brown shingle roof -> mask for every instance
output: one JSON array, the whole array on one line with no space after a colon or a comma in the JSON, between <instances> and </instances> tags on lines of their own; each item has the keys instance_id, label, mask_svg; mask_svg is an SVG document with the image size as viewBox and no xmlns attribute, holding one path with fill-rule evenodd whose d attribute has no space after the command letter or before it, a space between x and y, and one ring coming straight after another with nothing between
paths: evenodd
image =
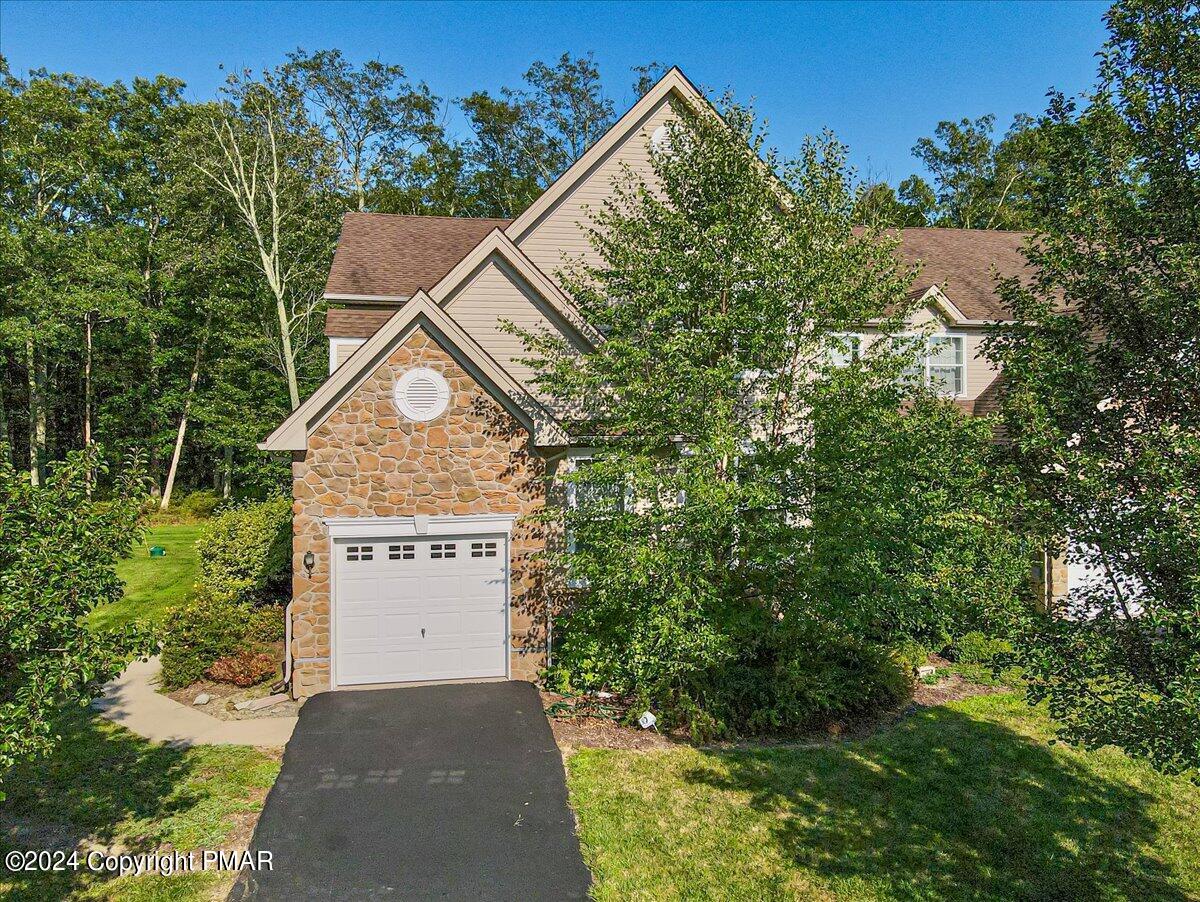
<instances>
[{"instance_id":1,"label":"brown shingle roof","mask_svg":"<svg viewBox=\"0 0 1200 902\"><path fill-rule=\"evenodd\" d=\"M331 308L327 310L325 329L325 334L330 337L365 338L369 337L383 325L396 311L396 307L389 308L353 308L347 309Z\"/></svg>"},{"instance_id":2,"label":"brown shingle roof","mask_svg":"<svg viewBox=\"0 0 1200 902\"><path fill-rule=\"evenodd\" d=\"M1003 320L1011 318L995 291L995 277L1019 276L1026 280L1032 275L1021 250L1030 233L981 230L930 228L908 228L900 231L900 255L906 263L922 263L914 287L922 293L934 284L939 286L954 305L969 319Z\"/></svg>"},{"instance_id":3,"label":"brown shingle roof","mask_svg":"<svg viewBox=\"0 0 1200 902\"><path fill-rule=\"evenodd\" d=\"M363 213L347 213L343 218L341 234L325 289L326 294L364 296L410 297L419 289L430 289L493 229L505 227L510 221L504 219L464 218Z\"/></svg>"},{"instance_id":4,"label":"brown shingle roof","mask_svg":"<svg viewBox=\"0 0 1200 902\"><path fill-rule=\"evenodd\" d=\"M493 229L505 227L510 220L360 213L345 214L342 231L326 287L326 294L368 296L409 297L419 288L430 289ZM968 319L1000 320L1009 318L995 290L995 276L1030 276L1021 248L1029 233L932 228L901 229L899 254L905 262L922 264L914 287L920 294L936 283ZM330 310L326 321L326 335L346 337L369 337L387 318L392 311L373 309Z\"/></svg>"}]
</instances>

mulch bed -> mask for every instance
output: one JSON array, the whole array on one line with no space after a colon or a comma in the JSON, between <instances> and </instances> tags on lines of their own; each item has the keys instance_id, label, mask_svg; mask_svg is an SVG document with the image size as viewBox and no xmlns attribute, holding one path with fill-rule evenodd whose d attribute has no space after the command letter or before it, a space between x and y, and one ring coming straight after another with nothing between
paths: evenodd
<instances>
[{"instance_id":1,"label":"mulch bed","mask_svg":"<svg viewBox=\"0 0 1200 902\"><path fill-rule=\"evenodd\" d=\"M266 708L255 710L236 710L235 705L240 702L269 695L271 681L244 689L232 685L203 680L183 688L164 693L175 701L191 707L196 697L202 693L207 693L212 697L206 705L194 706L196 710L221 720L249 720L267 717L289 717L297 715L302 702L288 699Z\"/></svg>"},{"instance_id":2,"label":"mulch bed","mask_svg":"<svg viewBox=\"0 0 1200 902\"><path fill-rule=\"evenodd\" d=\"M931 685L917 680L911 701L899 709L869 718L829 723L822 729L801 737L760 738L753 741L695 744L685 732L662 733L654 729L647 730L620 722L628 719L628 705L617 697L602 698L592 695L569 697L543 690L541 697L553 734L564 756L579 748L596 748L645 751L688 745L712 749L783 747L804 747L852 739L862 739L891 726L916 711L975 696L1011 691L1007 687L982 685L941 669L948 662L934 658L930 662L939 668L938 681Z\"/></svg>"}]
</instances>

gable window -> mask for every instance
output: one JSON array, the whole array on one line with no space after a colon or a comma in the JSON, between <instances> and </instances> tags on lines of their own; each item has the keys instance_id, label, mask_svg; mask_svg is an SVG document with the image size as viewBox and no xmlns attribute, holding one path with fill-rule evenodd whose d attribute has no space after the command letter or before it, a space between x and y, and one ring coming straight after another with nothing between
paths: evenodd
<instances>
[{"instance_id":1,"label":"gable window","mask_svg":"<svg viewBox=\"0 0 1200 902\"><path fill-rule=\"evenodd\" d=\"M940 394L957 397L965 393L964 341L962 336L944 335L934 335L917 341L912 362L904 369L902 378L928 386ZM911 336L899 340L914 342Z\"/></svg>"}]
</instances>

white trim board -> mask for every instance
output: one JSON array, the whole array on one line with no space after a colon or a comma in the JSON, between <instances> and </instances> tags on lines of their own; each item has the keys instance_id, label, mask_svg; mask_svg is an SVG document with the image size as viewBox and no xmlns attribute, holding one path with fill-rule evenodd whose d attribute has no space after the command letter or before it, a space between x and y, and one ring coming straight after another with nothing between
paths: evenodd
<instances>
[{"instance_id":1,"label":"white trim board","mask_svg":"<svg viewBox=\"0 0 1200 902\"><path fill-rule=\"evenodd\" d=\"M331 517L322 519L331 539L391 537L443 536L454 535L511 534L517 514L479 514L475 515L426 515L404 516Z\"/></svg>"}]
</instances>

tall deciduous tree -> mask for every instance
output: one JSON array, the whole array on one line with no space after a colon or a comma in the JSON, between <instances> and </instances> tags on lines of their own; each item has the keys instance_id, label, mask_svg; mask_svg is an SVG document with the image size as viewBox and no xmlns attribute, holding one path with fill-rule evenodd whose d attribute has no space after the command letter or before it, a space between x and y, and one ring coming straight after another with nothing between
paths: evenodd
<instances>
[{"instance_id":1,"label":"tall deciduous tree","mask_svg":"<svg viewBox=\"0 0 1200 902\"><path fill-rule=\"evenodd\" d=\"M1031 512L1072 542L1070 555L1098 576L1091 584L1072 591L1060 616L1021 621L1017 656L1026 669L1034 698L1047 698L1065 737L1090 747L1114 744L1171 772L1200 766L1200 290L1200 14L1193 3L1164 0L1131 0L1115 6L1107 15L1111 35L1102 55L1099 85L1083 105L1057 94L1038 127L1046 136L1048 161L1034 195L1041 229L1027 252L1038 273L1032 287L1009 281L1003 291L1020 323L1001 330L988 349L1009 380L1003 412L1013 455L1044 503Z\"/></svg>"},{"instance_id":2,"label":"tall deciduous tree","mask_svg":"<svg viewBox=\"0 0 1200 902\"><path fill-rule=\"evenodd\" d=\"M525 208L604 132L615 118L612 101L604 97L598 70L590 55L576 59L565 53L553 66L536 60L523 76L527 88L501 88L499 98L485 92L474 93L459 101L475 132L471 155L481 199L491 215L514 216Z\"/></svg>"},{"instance_id":3,"label":"tall deciduous tree","mask_svg":"<svg viewBox=\"0 0 1200 902\"><path fill-rule=\"evenodd\" d=\"M602 264L569 270L565 280L584 317L604 339L584 357L553 336L525 333L542 388L568 416L573 434L592 437L595 458L568 478L567 547L557 559L579 588L555 629L558 672L573 685L636 693L697 724L716 721L733 730L790 729L879 700L881 644L907 636L938 635L953 614L950 599L970 582L947 580L947 570L962 575L980 560L978 536L1002 518L976 504L988 487L978 449L991 446L984 429L964 438L962 416L918 386L896 383L905 358L887 341L874 342L852 367L830 366L844 334L875 318L895 329L908 311L911 274L896 262L894 241L876 232L857 233L844 148L830 137L809 141L795 161L768 152L749 112L728 104L721 115L682 108L663 148L652 153L654 178L647 184L630 172L595 217L589 234ZM842 410L861 412L871 425L858 430L852 446L878 463L850 480L836 451ZM833 550L867 534L879 538L856 562ZM945 497L945 479L965 491L954 510ZM847 562L864 564L858 585L838 567ZM890 574L886 593L871 585L867 574ZM864 504L862 492L878 492L880 505ZM870 475L889 479L886 489L870 485ZM855 490L831 492L840 477ZM941 462L921 478L931 453ZM920 528L900 516L920 511ZM823 696L817 685L839 685Z\"/></svg>"},{"instance_id":4,"label":"tall deciduous tree","mask_svg":"<svg viewBox=\"0 0 1200 902\"><path fill-rule=\"evenodd\" d=\"M414 161L428 144L444 139L438 119L439 101L424 83L410 84L403 67L371 60L356 68L337 50L322 50L310 54L300 49L288 54L288 62L278 71L281 83L295 88L318 113L317 123L338 155L338 172L344 190L359 211L366 211L371 205L371 198L381 186L408 181Z\"/></svg>"},{"instance_id":5,"label":"tall deciduous tree","mask_svg":"<svg viewBox=\"0 0 1200 902\"><path fill-rule=\"evenodd\" d=\"M276 364L286 380L292 409L300 404L298 365L313 335L313 318L321 303L320 285L336 231L334 182L336 166L329 144L308 116L302 94L296 85L270 75L260 81L243 72L229 77L224 98L198 117L201 123L193 134L197 154L193 163L210 185L222 193L236 213L240 242L261 277L273 311L273 317L260 319L276 348Z\"/></svg>"},{"instance_id":6,"label":"tall deciduous tree","mask_svg":"<svg viewBox=\"0 0 1200 902\"><path fill-rule=\"evenodd\" d=\"M988 114L973 120L943 121L938 124L934 136L920 138L912 152L931 172L934 184L931 188L920 176L914 175L901 184L900 196L911 205L924 208L929 224L953 228L1008 229L1026 229L1035 222L1028 194L1042 157L1039 131L1031 117L1018 115L1000 141L995 141L995 115Z\"/></svg>"}]
</instances>

